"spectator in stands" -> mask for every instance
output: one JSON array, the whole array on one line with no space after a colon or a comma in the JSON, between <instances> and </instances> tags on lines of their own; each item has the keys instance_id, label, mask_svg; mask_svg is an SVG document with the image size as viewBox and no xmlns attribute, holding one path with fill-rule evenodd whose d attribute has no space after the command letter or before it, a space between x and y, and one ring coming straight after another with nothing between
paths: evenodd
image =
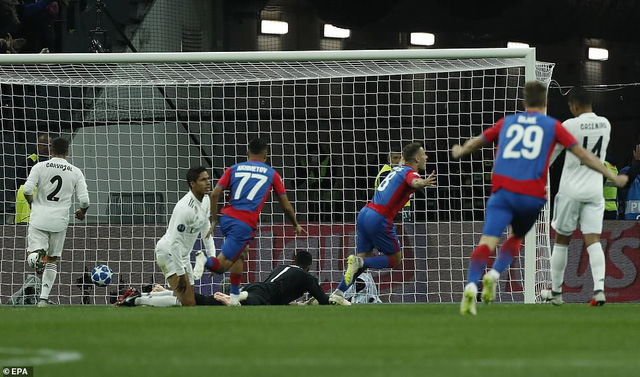
<instances>
[{"instance_id":1,"label":"spectator in stands","mask_svg":"<svg viewBox=\"0 0 640 377\"><path fill-rule=\"evenodd\" d=\"M44 48L52 49L54 45L55 34L53 30L52 21L58 18L59 6L57 1L51 0L39 0L35 1L31 0L24 1L14 0L0 0L0 38L6 39L10 38L15 41L23 38L27 41L22 52L36 53L40 52ZM7 49L13 53L19 50L14 43L12 48ZM9 47L5 42L0 48ZM6 34L11 33L11 38Z\"/></svg>"},{"instance_id":2,"label":"spectator in stands","mask_svg":"<svg viewBox=\"0 0 640 377\"><path fill-rule=\"evenodd\" d=\"M334 221L338 222L342 221L342 189L341 181L337 179L340 175L332 164L331 154L327 149L324 144L309 144L307 154L299 163L299 167L296 173L298 178L299 188L306 187L308 208L308 221L313 222L329 222Z\"/></svg>"},{"instance_id":3,"label":"spectator in stands","mask_svg":"<svg viewBox=\"0 0 640 377\"><path fill-rule=\"evenodd\" d=\"M15 211L15 224L25 223L29 223L31 213L31 209L24 195L24 184L33 166L39 162L46 161L50 158L50 150L51 140L49 135L44 133L38 134L37 145L37 153L32 153L25 157L25 165L16 168L16 186L18 189L16 196Z\"/></svg>"},{"instance_id":4,"label":"spectator in stands","mask_svg":"<svg viewBox=\"0 0 640 377\"><path fill-rule=\"evenodd\" d=\"M618 190L613 181L605 178L604 186L603 191L603 195L605 203L604 219L617 219L618 215L617 196ZM616 166L609 161L605 161L605 166L615 174L618 175L618 170Z\"/></svg>"},{"instance_id":5,"label":"spectator in stands","mask_svg":"<svg viewBox=\"0 0 640 377\"><path fill-rule=\"evenodd\" d=\"M640 170L640 144L637 144L633 152L633 157L629 165L620 170L619 174L627 174L629 178L627 185L618 191L618 208L620 215L619 219L635 220L640 219L640 177L638 173Z\"/></svg>"}]
</instances>

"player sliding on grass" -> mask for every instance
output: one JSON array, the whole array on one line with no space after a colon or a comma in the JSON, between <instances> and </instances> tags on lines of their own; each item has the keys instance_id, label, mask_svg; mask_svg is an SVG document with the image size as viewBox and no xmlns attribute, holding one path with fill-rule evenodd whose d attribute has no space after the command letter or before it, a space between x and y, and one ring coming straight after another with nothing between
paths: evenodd
<instances>
[{"instance_id":1,"label":"player sliding on grass","mask_svg":"<svg viewBox=\"0 0 640 377\"><path fill-rule=\"evenodd\" d=\"M378 186L372 200L359 213L357 219L357 255L350 255L347 260L348 267L342 280L335 291L331 295L329 301L334 304L345 304L344 293L353 283L358 275L367 268L381 269L399 266L401 261L400 244L393 223L393 219L404 206L416 189L435 185L436 179L433 171L426 179L421 179L417 171L426 169L427 156L423 148L417 143L411 143L404 147L403 152L404 165L394 168ZM372 252L374 248L384 255L372 256Z\"/></svg>"},{"instance_id":2,"label":"player sliding on grass","mask_svg":"<svg viewBox=\"0 0 640 377\"><path fill-rule=\"evenodd\" d=\"M150 295L140 298L139 305L168 306L196 306L193 288L194 280L200 278L202 271L194 277L194 273L190 259L191 252L199 234L203 235L207 233L211 225L209 219L210 204L208 194L211 186L209 174L203 166L188 169L186 180L191 190L179 200L173 210L166 233L157 243L155 248L156 262L162 271L172 289L175 294L166 294ZM140 296L140 292L132 288L125 291L116 302L115 306L120 306L127 299L131 300ZM215 256L215 245L211 236L208 235L202 239L208 255Z\"/></svg>"},{"instance_id":3,"label":"player sliding on grass","mask_svg":"<svg viewBox=\"0 0 640 377\"><path fill-rule=\"evenodd\" d=\"M217 257L197 258L195 272L200 273L203 268L216 273L221 274L230 269L230 304L235 307L239 302L239 289L243 268L243 263L248 253L249 245L253 240L260 213L272 187L278 196L278 200L298 236L306 232L297 222L294 210L287 197L285 188L279 175L272 167L266 164L268 152L268 146L266 142L260 139L255 139L250 142L247 153L249 161L237 164L227 169L211 194L211 206L212 226L207 236L213 234L213 229L218 219L218 201L225 189L230 191L228 202L222 209L219 221L225 240L220 253Z\"/></svg>"},{"instance_id":4,"label":"player sliding on grass","mask_svg":"<svg viewBox=\"0 0 640 377\"><path fill-rule=\"evenodd\" d=\"M492 194L487 203L483 232L478 245L471 255L469 264L468 283L465 287L460 309L461 314L476 314L477 285L485 269L490 255L494 253L500 236L509 223L512 227L512 236L503 244L491 270L483 278L482 301L489 304L495 299L496 285L501 272L509 266L520 250L522 239L535 222L540 211L546 202L546 186L549 161L554 146L558 142L577 157L583 164L609 178L619 187L624 186L628 177L614 175L597 157L580 146L572 135L554 118L545 115L547 87L538 82L526 82L524 89L524 112L504 117L480 136L469 140L463 146L454 145L452 149L452 158L458 159L480 149L483 145L497 141L499 146L494 163Z\"/></svg>"}]
</instances>

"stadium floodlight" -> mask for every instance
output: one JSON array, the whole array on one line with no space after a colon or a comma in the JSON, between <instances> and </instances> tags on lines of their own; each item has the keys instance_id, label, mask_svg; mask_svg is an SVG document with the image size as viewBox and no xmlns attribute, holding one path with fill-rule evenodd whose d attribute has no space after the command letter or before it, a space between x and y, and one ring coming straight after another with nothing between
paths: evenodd
<instances>
[{"instance_id":1,"label":"stadium floodlight","mask_svg":"<svg viewBox=\"0 0 640 377\"><path fill-rule=\"evenodd\" d=\"M368 169L382 154L419 139L428 148L430 160L441 169L441 188L430 189L412 199L413 222L402 222L403 268L371 272L384 302L457 302L465 285L468 257L482 233L485 202L490 194L494 148L485 148L464 161L452 161L449 148L463 136L476 135L501 117L519 111L522 99L520 91L526 81L550 82L553 64L535 62L535 49L413 49L349 51L290 51L104 54L0 54L0 85L3 102L4 159L0 159L0 169L13 169L26 150L14 146L20 141L37 139L37 132L62 133L71 138L69 160L85 174L92 205L84 223L71 220L58 283L51 294L64 304L108 303L111 288L96 287L84 296L74 283L95 265L108 265L126 284L137 286L164 279L155 262L154 248L177 201L186 193L184 174L190 166L203 164L216 181L228 167L245 160L246 143L257 135L269 135L270 163L282 176L308 237L296 239L280 212L267 201L248 261L250 268L242 280L247 283L265 279L276 264L287 262L296 247L318 249L313 274L334 286L343 278L344 257L355 252L355 215L369 200L377 169ZM536 293L550 285L548 209L525 239L524 250L510 267L507 284L498 286L497 301L536 302ZM5 224L0 264L24 266L24 241L27 227ZM0 298L3 303L24 284L26 276L22 267L3 271ZM195 290L207 293L219 288L220 280L199 282ZM216 246L221 247L222 235L216 226ZM0 198L5 209L14 203Z\"/></svg>"},{"instance_id":2,"label":"stadium floodlight","mask_svg":"<svg viewBox=\"0 0 640 377\"><path fill-rule=\"evenodd\" d=\"M431 46L435 44L435 35L431 33L417 32L412 32L410 35L410 42L412 45L427 46Z\"/></svg>"},{"instance_id":3,"label":"stadium floodlight","mask_svg":"<svg viewBox=\"0 0 640 377\"><path fill-rule=\"evenodd\" d=\"M334 38L345 39L350 37L350 29L345 29L333 26L334 25L329 24L325 24L324 27L324 37L330 38Z\"/></svg>"},{"instance_id":4,"label":"stadium floodlight","mask_svg":"<svg viewBox=\"0 0 640 377\"><path fill-rule=\"evenodd\" d=\"M266 34L272 34L283 35L288 33L288 22L283 21L267 20L261 20L261 33Z\"/></svg>"},{"instance_id":5,"label":"stadium floodlight","mask_svg":"<svg viewBox=\"0 0 640 377\"><path fill-rule=\"evenodd\" d=\"M589 47L588 50L588 58L591 60L605 61L608 60L609 56L609 52L607 49L603 48Z\"/></svg>"},{"instance_id":6,"label":"stadium floodlight","mask_svg":"<svg viewBox=\"0 0 640 377\"><path fill-rule=\"evenodd\" d=\"M529 44L521 42L517 42L509 41L507 44L507 48L529 48L530 46Z\"/></svg>"}]
</instances>

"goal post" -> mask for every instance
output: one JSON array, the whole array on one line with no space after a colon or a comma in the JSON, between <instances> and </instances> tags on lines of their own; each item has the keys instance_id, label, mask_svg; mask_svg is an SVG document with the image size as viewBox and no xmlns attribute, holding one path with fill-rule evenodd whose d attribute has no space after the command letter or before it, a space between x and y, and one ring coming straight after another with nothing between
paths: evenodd
<instances>
[{"instance_id":1,"label":"goal post","mask_svg":"<svg viewBox=\"0 0 640 377\"><path fill-rule=\"evenodd\" d=\"M315 258L312 268L326 292L335 288L342 277L346 255L355 252L355 216L372 196L374 179L390 153L413 141L422 142L429 156L428 171L436 170L439 187L414 194L406 217L397 223L403 249L403 265L396 269L371 272L384 302L457 302L461 297L470 252L481 234L486 199L490 193L493 148L487 148L459 162L449 159L451 145L476 135L503 116L521 110L521 89L526 81L537 80L549 85L554 64L536 62L535 48L514 49L483 49L166 53L0 55L0 88L4 181L2 236L0 302L19 290L29 271L25 264L26 224L12 224L14 193L20 181L12 179L28 154L33 153L39 131L71 138L70 161L85 172L92 204L86 223L71 221L53 295L63 303L107 303L116 287L92 288L77 282L86 270L105 263L116 272L115 280L133 286L164 281L154 261L154 244L163 234L173 207L188 188L184 176L189 166L202 165L209 169L214 184L227 166L243 161L248 140L263 136L270 144L270 163L282 176L290 198L309 235L295 238L280 209L267 200L242 282L263 280L275 265L289 261L296 249L308 249ZM546 209L525 242L524 252L502 276L498 289L498 301L534 302L549 279L548 213ZM218 279L197 281L197 288L205 294L220 289L223 283ZM218 249L223 241L218 229L215 235Z\"/></svg>"}]
</instances>

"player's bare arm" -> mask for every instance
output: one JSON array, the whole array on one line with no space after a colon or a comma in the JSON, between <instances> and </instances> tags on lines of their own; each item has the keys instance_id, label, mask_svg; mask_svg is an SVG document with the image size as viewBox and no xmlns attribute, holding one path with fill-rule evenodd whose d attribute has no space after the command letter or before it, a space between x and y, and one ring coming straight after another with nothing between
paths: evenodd
<instances>
[{"instance_id":1,"label":"player's bare arm","mask_svg":"<svg viewBox=\"0 0 640 377\"><path fill-rule=\"evenodd\" d=\"M430 186L435 186L436 184L435 170L431 172L431 174L425 179L415 179L411 182L411 186L414 188L419 189Z\"/></svg>"},{"instance_id":2,"label":"player's bare arm","mask_svg":"<svg viewBox=\"0 0 640 377\"><path fill-rule=\"evenodd\" d=\"M616 175L612 172L592 153L588 151L579 145L575 145L567 149L572 153L585 165L592 169L601 173L605 177L613 181L616 186L621 188L625 186L628 180L628 175Z\"/></svg>"},{"instance_id":3,"label":"player's bare arm","mask_svg":"<svg viewBox=\"0 0 640 377\"><path fill-rule=\"evenodd\" d=\"M206 238L210 237L213 233L216 224L218 220L218 207L219 199L225 189L220 186L216 186L214 190L211 192L210 197L211 208L210 210L211 222L211 226L205 237Z\"/></svg>"},{"instance_id":4,"label":"player's bare arm","mask_svg":"<svg viewBox=\"0 0 640 377\"><path fill-rule=\"evenodd\" d=\"M461 146L457 144L452 147L451 154L454 159L459 159L467 155L472 153L481 148L484 144L484 140L482 136L479 136L468 140Z\"/></svg>"},{"instance_id":5,"label":"player's bare arm","mask_svg":"<svg viewBox=\"0 0 640 377\"><path fill-rule=\"evenodd\" d=\"M295 229L296 234L299 235L306 234L306 231L300 226L298 222L293 208L286 195L279 195L278 200L285 214Z\"/></svg>"}]
</instances>

